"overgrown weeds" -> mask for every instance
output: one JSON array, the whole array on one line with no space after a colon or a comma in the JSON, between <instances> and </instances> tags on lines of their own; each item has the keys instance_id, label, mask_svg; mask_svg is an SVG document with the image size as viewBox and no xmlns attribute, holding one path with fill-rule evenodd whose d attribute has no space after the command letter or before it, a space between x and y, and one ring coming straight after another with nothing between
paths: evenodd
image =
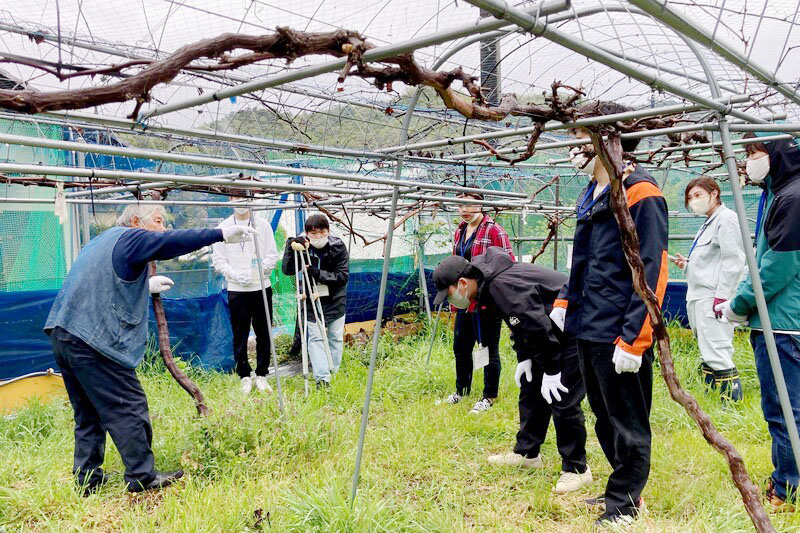
<instances>
[{"instance_id":1,"label":"overgrown weeds","mask_svg":"<svg viewBox=\"0 0 800 533\"><path fill-rule=\"evenodd\" d=\"M190 369L212 408L211 416L199 419L190 399L154 357L139 372L150 403L157 467L165 469L183 467L187 475L177 486L155 493L136 496L125 493L120 475L93 497L80 498L72 486L72 411L65 398L46 404L33 403L12 419L0 421L0 524L10 531L442 531L537 531L576 532L589 530L596 514L582 504L582 498L600 493L610 469L592 432L593 418L587 408L589 462L597 481L579 494L556 498L550 491L561 469L552 429L543 451L546 467L534 472L490 467L486 455L511 449L519 423L513 374L516 361L505 336L501 344L503 368L499 401L490 411L478 417L467 413L477 394L457 406L435 405L454 388L452 337L447 328L439 328L429 368L425 366L431 332L428 326L417 334L381 339L359 497L352 509L348 502L371 343L365 350L347 349L344 362L330 389L315 390L305 399L301 377L283 380L288 416L280 421L275 395L241 396L236 376ZM722 458L708 446L681 407L670 400L661 378L656 377L652 421L654 431L652 476L644 494L649 512L632 531L751 531L751 527ZM706 395L697 369L700 359L689 331L670 328L678 376L743 455L754 479L760 483L771 473L769 438L759 405L758 384L746 334L737 334L735 355L746 395L743 404L726 408L713 393ZM800 519L791 513L773 516L779 531L800 530ZM124 468L109 438L105 470L120 473ZM473 390L481 391L482 374L476 372Z\"/></svg>"}]
</instances>

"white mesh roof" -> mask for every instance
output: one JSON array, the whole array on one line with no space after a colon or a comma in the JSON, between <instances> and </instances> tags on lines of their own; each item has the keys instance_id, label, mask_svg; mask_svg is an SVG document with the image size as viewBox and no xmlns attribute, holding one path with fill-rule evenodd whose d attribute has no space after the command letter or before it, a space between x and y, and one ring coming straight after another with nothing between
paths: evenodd
<instances>
[{"instance_id":1,"label":"white mesh roof","mask_svg":"<svg viewBox=\"0 0 800 533\"><path fill-rule=\"evenodd\" d=\"M220 0L111 2L96 0L57 3L51 0L0 1L0 20L9 31L0 32L0 52L56 64L93 68L120 63L129 58L162 59L184 45L225 32L265 34L282 25L304 31L357 30L378 46L403 41L478 21L479 10L463 1L441 0L368 0L358 3L330 0L297 0L293 2L235 1ZM326 117L330 146L361 146L373 150L385 145L393 130L399 136L406 87L396 83L393 93L381 92L364 81L350 77L338 92L335 72L255 93L257 101L245 96L181 110L158 117L156 123L188 127L206 126L238 110L269 109L288 119L309 110ZM576 0L555 27L630 61L638 61L640 68L705 97L711 97L702 67L681 36L626 2L604 2L594 15L577 16L581 10L599 5L595 2ZM638 108L681 100L672 95L654 92L650 87L546 39L511 32L500 40L502 91L530 98L549 90L554 80L585 89L589 98L615 100ZM670 1L670 5L780 79L796 87L800 78L798 1L787 0L747 1L746 0ZM187 72L152 92L153 100L142 111L287 70L284 61L268 61L232 71L200 76ZM754 95L753 115L765 117L774 112L785 112L789 121L799 121L799 107L705 47L700 47L708 57L724 95L734 92ZM414 122L411 132L437 138L457 135L465 130L464 118L451 111L443 115L441 102L434 98L422 98L419 115L448 120ZM8 73L40 91L81 87L113 82L116 78L80 77L60 82L53 76L15 61L2 66ZM287 128L271 123L256 126L261 137L307 142L302 119ZM479 76L479 47L475 43L452 56L441 68L450 69L460 66ZM416 59L429 68L437 58L462 40L416 50ZM133 102L87 111L124 118L133 110ZM328 57L311 57L295 61L289 69L330 61ZM528 119L514 118L500 124L486 124L487 129L529 124ZM26 34L37 32L54 38L38 43ZM373 112L397 105L392 117ZM519 2L518 7L530 8L533 2Z\"/></svg>"}]
</instances>

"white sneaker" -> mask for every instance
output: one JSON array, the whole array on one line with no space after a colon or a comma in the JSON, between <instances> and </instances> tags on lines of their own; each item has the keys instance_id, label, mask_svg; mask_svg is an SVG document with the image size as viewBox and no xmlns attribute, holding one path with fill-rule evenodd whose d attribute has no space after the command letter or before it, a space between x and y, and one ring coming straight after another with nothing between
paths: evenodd
<instances>
[{"instance_id":1,"label":"white sneaker","mask_svg":"<svg viewBox=\"0 0 800 533\"><path fill-rule=\"evenodd\" d=\"M504 454L492 455L488 457L488 461L490 464L506 466L511 466L527 468L543 468L544 466L542 458L540 454L533 458L528 458L512 451Z\"/></svg>"},{"instance_id":2,"label":"white sneaker","mask_svg":"<svg viewBox=\"0 0 800 533\"><path fill-rule=\"evenodd\" d=\"M471 414L478 414L487 411L492 405L492 401L487 398L482 398L484 399L479 400L470 411Z\"/></svg>"},{"instance_id":3,"label":"white sneaker","mask_svg":"<svg viewBox=\"0 0 800 533\"><path fill-rule=\"evenodd\" d=\"M555 493L560 494L576 491L592 483L593 480L591 472L587 465L587 469L585 473L567 472L562 472L560 477L556 485L553 490Z\"/></svg>"},{"instance_id":4,"label":"white sneaker","mask_svg":"<svg viewBox=\"0 0 800 533\"><path fill-rule=\"evenodd\" d=\"M455 404L459 403L462 399L462 396L457 393L454 393L442 400L437 400L435 405L439 405L443 403L446 404Z\"/></svg>"},{"instance_id":5,"label":"white sneaker","mask_svg":"<svg viewBox=\"0 0 800 533\"><path fill-rule=\"evenodd\" d=\"M252 389L252 379L249 377L243 377L245 378L241 378L241 391L243 395L249 395Z\"/></svg>"},{"instance_id":6,"label":"white sneaker","mask_svg":"<svg viewBox=\"0 0 800 533\"><path fill-rule=\"evenodd\" d=\"M260 392L272 393L273 391L267 380L266 376L255 376L255 383L256 389Z\"/></svg>"}]
</instances>

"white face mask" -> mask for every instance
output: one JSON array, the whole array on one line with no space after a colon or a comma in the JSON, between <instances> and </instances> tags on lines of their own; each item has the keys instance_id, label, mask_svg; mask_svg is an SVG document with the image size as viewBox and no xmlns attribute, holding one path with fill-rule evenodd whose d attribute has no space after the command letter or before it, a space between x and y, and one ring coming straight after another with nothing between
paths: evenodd
<instances>
[{"instance_id":1,"label":"white face mask","mask_svg":"<svg viewBox=\"0 0 800 533\"><path fill-rule=\"evenodd\" d=\"M592 175L597 158L594 156L590 156L583 152L580 147L575 147L570 150L570 157L572 165L579 171Z\"/></svg>"},{"instance_id":2,"label":"white face mask","mask_svg":"<svg viewBox=\"0 0 800 533\"><path fill-rule=\"evenodd\" d=\"M319 238L309 238L309 241L311 245L317 249L321 249L322 248L327 244L328 244L328 237L323 237Z\"/></svg>"},{"instance_id":3,"label":"white face mask","mask_svg":"<svg viewBox=\"0 0 800 533\"><path fill-rule=\"evenodd\" d=\"M448 302L454 307L458 309L467 309L470 304L470 300L460 292L457 287L454 292L448 295Z\"/></svg>"},{"instance_id":4,"label":"white face mask","mask_svg":"<svg viewBox=\"0 0 800 533\"><path fill-rule=\"evenodd\" d=\"M234 212L239 215L244 215L249 213L249 208L245 207L234 207Z\"/></svg>"},{"instance_id":5,"label":"white face mask","mask_svg":"<svg viewBox=\"0 0 800 533\"><path fill-rule=\"evenodd\" d=\"M710 197L706 196L701 198L696 198L689 201L689 207L691 211L698 215L705 215L709 211L710 207Z\"/></svg>"},{"instance_id":6,"label":"white face mask","mask_svg":"<svg viewBox=\"0 0 800 533\"><path fill-rule=\"evenodd\" d=\"M756 183L760 183L764 181L769 172L770 166L768 155L757 159L748 159L746 166L746 172L751 182Z\"/></svg>"}]
</instances>

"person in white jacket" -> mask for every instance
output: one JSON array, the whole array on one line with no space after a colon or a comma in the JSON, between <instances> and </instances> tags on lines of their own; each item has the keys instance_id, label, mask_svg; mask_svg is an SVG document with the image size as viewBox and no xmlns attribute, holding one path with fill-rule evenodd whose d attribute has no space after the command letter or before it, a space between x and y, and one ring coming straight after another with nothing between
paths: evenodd
<instances>
[{"instance_id":1,"label":"person in white jacket","mask_svg":"<svg viewBox=\"0 0 800 533\"><path fill-rule=\"evenodd\" d=\"M708 217L698 231L687 258L678 253L672 261L685 271L687 282L687 312L690 325L697 339L702 361L702 371L706 385L713 389L719 388L719 393L723 399L738 401L743 397L739 375L733 361L733 346L734 324L722 319L722 313L715 311L716 306L732 298L743 275L745 266L745 255L736 213L720 202L720 187L712 178L701 176L690 181L685 190L685 204L692 212Z\"/></svg>"},{"instance_id":2,"label":"person in white jacket","mask_svg":"<svg viewBox=\"0 0 800 533\"><path fill-rule=\"evenodd\" d=\"M220 223L217 227L223 229L233 226L249 226L257 232L258 246L263 262L260 266L253 241L235 244L217 243L213 247L212 262L214 269L226 278L233 337L233 350L236 372L241 379L241 389L245 395L249 394L254 383L259 392L272 392L266 378L268 374L271 350L268 324L261 293L259 270L262 269L268 302L270 318L273 316L270 275L278 261L278 254L272 228L267 220L254 214L246 207L234 207L234 214ZM251 323L256 336L257 365L255 371L255 380L251 376L252 369L248 359L248 341Z\"/></svg>"}]
</instances>

